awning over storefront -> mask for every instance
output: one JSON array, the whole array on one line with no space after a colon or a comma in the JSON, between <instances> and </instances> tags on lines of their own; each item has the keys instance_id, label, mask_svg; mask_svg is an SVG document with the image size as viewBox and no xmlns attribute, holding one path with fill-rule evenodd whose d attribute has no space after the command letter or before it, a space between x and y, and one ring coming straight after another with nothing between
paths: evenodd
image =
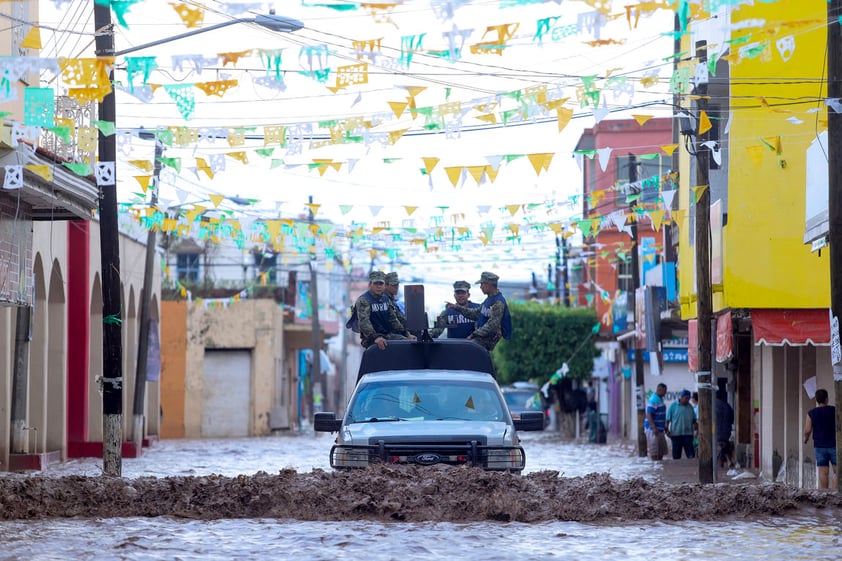
<instances>
[{"instance_id":1,"label":"awning over storefront","mask_svg":"<svg viewBox=\"0 0 842 561\"><path fill-rule=\"evenodd\" d=\"M772 346L791 345L789 346L820 345L830 345L829 313L828 309L754 309L750 311L755 344L764 344Z\"/></svg>"}]
</instances>

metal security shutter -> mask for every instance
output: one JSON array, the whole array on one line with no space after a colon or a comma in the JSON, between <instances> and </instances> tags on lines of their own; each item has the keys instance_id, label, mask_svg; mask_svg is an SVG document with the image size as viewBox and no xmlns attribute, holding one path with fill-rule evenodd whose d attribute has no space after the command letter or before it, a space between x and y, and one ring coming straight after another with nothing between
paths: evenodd
<instances>
[{"instance_id":1,"label":"metal security shutter","mask_svg":"<svg viewBox=\"0 0 842 561\"><path fill-rule=\"evenodd\" d=\"M206 350L204 364L204 380L202 396L202 438L241 437L249 436L249 423L251 407L250 399L251 393L251 353L246 350Z\"/></svg>"}]
</instances>

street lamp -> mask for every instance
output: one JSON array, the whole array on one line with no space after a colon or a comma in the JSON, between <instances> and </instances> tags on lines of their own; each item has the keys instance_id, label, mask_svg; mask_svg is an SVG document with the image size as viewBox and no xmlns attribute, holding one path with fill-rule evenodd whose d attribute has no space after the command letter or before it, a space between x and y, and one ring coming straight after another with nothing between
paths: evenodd
<instances>
[{"instance_id":1,"label":"street lamp","mask_svg":"<svg viewBox=\"0 0 842 561\"><path fill-rule=\"evenodd\" d=\"M100 190L100 231L103 313L103 374L102 378L103 402L103 471L105 475L119 477L121 473L122 419L122 340L121 287L116 182L116 136L112 134L107 136L100 130L98 142L98 158L97 173ZM111 58L232 25L243 23L254 23L276 32L292 32L302 28L304 24L294 19L278 16L272 13L251 18L239 18L115 52L113 27L110 6L95 2L94 7L94 23L96 32L95 47L97 57ZM99 104L99 120L116 124L116 99L113 87ZM109 80L113 85L113 68L109 75Z\"/></svg>"}]
</instances>

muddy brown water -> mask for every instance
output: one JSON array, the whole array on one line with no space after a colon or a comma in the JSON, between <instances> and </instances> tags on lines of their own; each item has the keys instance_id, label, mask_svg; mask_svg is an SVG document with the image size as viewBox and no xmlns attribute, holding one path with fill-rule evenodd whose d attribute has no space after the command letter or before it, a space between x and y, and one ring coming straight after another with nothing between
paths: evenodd
<instances>
[{"instance_id":1,"label":"muddy brown water","mask_svg":"<svg viewBox=\"0 0 842 561\"><path fill-rule=\"evenodd\" d=\"M0 477L0 559L355 559L452 558L457 550L461 559L566 559L601 558L650 559L653 552L665 559L727 558L732 559L837 559L842 533L839 495L760 482L707 485L665 483L662 466L636 456L631 448L620 444L601 446L563 442L550 432L525 437L528 469L522 476L451 467L379 466L362 471L336 472L325 466L330 439L309 435L209 441L169 441L158 443L141 458L123 460L123 478L102 478L98 459L72 461L44 473Z\"/></svg>"}]
</instances>

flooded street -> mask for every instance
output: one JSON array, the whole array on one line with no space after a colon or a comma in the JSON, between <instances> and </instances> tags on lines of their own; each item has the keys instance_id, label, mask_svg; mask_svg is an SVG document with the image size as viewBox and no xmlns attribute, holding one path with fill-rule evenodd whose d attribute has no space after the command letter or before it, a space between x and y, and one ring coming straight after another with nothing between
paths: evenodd
<instances>
[{"instance_id":1,"label":"flooded street","mask_svg":"<svg viewBox=\"0 0 842 561\"><path fill-rule=\"evenodd\" d=\"M205 489L225 489L223 495L247 485L250 492L270 489L270 501L279 505L280 512L265 504L259 512L272 513L247 517L225 502L233 517L216 514L197 520L205 512L194 505L179 516L88 516L0 521L0 559L838 559L842 524L838 508L822 508L821 500L797 509L788 508L793 503L804 505L804 497L784 497L777 508L753 495L764 486L727 484L712 486L669 485L663 482L663 467L637 456L630 447L612 444L596 446L561 441L553 432L524 434L528 468L520 479L505 474L486 476L451 467L449 471L391 472L388 470L367 474L368 482L352 476L339 480L327 464L331 436L306 434L239 440L163 441L150 448L141 459L124 459L123 476L136 496L157 496L161 503L186 490L210 509L210 502L227 498L197 491L201 484ZM101 472L101 459L71 461L48 471L48 480L59 478L88 483ZM30 502L63 501L82 509L98 501L94 492L70 497L44 494L48 486L27 487ZM10 489L44 479L30 474L5 477L2 498L8 510ZM536 511L535 522L489 520L488 512L512 513L513 519L529 519L529 512ZM766 509L752 516L752 507L735 510L735 502L755 503ZM551 507L550 519L540 513L542 503L562 500ZM709 500L720 507L699 511L699 503ZM167 492L149 495L149 488L166 484ZM119 492L105 492L117 506ZM266 472L265 487L261 477L238 477ZM336 504L348 507L345 511L332 510ZM478 480L477 486L466 488L467 482ZM642 495L627 500L639 488ZM318 494L312 486L326 486Z\"/></svg>"}]
</instances>

